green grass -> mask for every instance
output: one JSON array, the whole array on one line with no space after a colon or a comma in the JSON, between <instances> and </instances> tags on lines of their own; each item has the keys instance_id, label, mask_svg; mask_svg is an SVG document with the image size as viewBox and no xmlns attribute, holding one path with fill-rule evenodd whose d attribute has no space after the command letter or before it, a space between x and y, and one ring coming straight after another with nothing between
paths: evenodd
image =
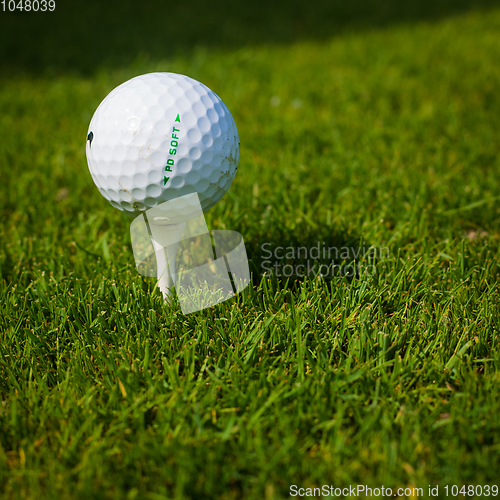
<instances>
[{"instance_id":1,"label":"green grass","mask_svg":"<svg viewBox=\"0 0 500 500\"><path fill-rule=\"evenodd\" d=\"M500 305L500 144L500 9L483 1L484 10L470 10L465 3L429 2L429 16L409 8L400 15L390 8L371 21L374 4L366 2L366 15L321 9L302 18L296 2L273 36L265 19L252 31L246 22L260 19L255 11L228 11L234 21L206 40L193 28L162 51L156 34L150 47L122 30L95 29L99 45L78 29L56 24L38 41L42 27L33 16L11 16L4 38L0 93L0 495L5 498L270 499L289 498L289 487L360 484L427 488L428 484L498 484L500 463ZM209 228L237 230L244 236L254 282L238 298L184 317L177 302L165 306L153 280L137 275L130 244L129 219L111 207L99 194L87 170L84 147L88 124L97 105L112 88L135 75L153 71L175 71L201 80L221 96L233 114L242 140L239 173L226 197L206 215ZM374 276L299 279L262 275L263 245L313 247L320 241L327 246L387 248L388 254L376 260ZM91 26L96 14L90 7L76 9L81 26ZM133 7L120 13L132 27ZM272 7L269 19L279 22L279 9ZM205 35L213 24L199 17ZM26 38L14 36L24 26Z\"/></svg>"}]
</instances>

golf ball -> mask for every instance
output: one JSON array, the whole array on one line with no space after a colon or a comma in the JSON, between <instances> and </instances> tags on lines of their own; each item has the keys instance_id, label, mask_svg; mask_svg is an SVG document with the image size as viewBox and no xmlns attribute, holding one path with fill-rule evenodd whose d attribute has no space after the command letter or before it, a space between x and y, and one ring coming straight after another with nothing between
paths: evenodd
<instances>
[{"instance_id":1,"label":"golf ball","mask_svg":"<svg viewBox=\"0 0 500 500\"><path fill-rule=\"evenodd\" d=\"M228 189L236 173L239 157L239 138L235 123L227 107L217 95L203 84L187 76L171 73L152 73L136 77L115 88L101 103L92 117L87 135L86 152L90 173L101 194L115 207L133 216L159 204L192 193L198 193L202 209L205 211L215 205Z\"/></svg>"}]
</instances>

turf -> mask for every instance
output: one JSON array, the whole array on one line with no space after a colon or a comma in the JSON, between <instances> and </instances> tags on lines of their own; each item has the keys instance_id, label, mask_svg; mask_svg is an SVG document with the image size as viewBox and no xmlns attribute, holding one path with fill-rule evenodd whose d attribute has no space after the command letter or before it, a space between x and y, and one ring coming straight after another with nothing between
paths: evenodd
<instances>
[{"instance_id":1,"label":"turf","mask_svg":"<svg viewBox=\"0 0 500 500\"><path fill-rule=\"evenodd\" d=\"M110 10L99 25L95 1L75 8L72 22L68 7L56 9L55 17L3 13L0 101L0 495L5 498L70 499L288 499L292 483L302 487L366 485L427 488L431 484L498 484L500 464L500 351L499 347L500 131L500 6L485 1L472 10L466 2L409 2L406 9L358 1L350 7L324 3L315 12L293 1L282 20L277 6L260 16L254 7L228 8L226 23L214 31L214 14L189 22L189 8L171 7L187 28L165 15L166 44L156 34L148 45L146 18L158 28L163 21L148 8L125 2L114 19ZM129 219L108 205L93 184L86 165L84 146L88 123L99 102L116 84L150 71L171 71L191 75L220 94L235 118L242 143L239 173L225 198L206 214L209 228L238 230L245 238L253 281L238 298L184 317L177 302L165 306L153 280L137 275L130 244ZM264 267L285 271L307 263L303 255L273 256L276 247L318 247L350 250L337 263L371 271L320 277L264 273ZM139 36L133 37L134 15L140 15ZM353 260L358 249L373 249L365 255Z\"/></svg>"}]
</instances>

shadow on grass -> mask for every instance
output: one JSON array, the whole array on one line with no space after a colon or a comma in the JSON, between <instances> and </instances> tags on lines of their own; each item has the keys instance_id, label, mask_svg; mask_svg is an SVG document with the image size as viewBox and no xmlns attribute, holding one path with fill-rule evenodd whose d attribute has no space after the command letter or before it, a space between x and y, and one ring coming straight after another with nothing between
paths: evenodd
<instances>
[{"instance_id":1,"label":"shadow on grass","mask_svg":"<svg viewBox=\"0 0 500 500\"><path fill-rule=\"evenodd\" d=\"M6 2L6 10L0 17L0 69L4 78L16 72L36 74L46 71L91 74L101 68L108 68L130 63L139 56L160 60L184 53L198 47L236 49L245 45L268 44L285 44L301 40L320 40L330 38L347 31L387 26L392 24L433 20L475 9L484 9L500 5L498 0L376 0L325 0L309 3L298 0L280 0L273 2L262 0L223 0L208 2L200 0L156 2L81 0L62 2L56 1L55 12L8 11L13 2Z\"/></svg>"}]
</instances>

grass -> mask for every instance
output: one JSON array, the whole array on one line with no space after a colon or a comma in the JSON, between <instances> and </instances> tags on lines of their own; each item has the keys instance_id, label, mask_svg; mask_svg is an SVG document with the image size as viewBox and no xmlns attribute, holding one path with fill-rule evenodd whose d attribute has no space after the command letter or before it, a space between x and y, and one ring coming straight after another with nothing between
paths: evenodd
<instances>
[{"instance_id":1,"label":"grass","mask_svg":"<svg viewBox=\"0 0 500 500\"><path fill-rule=\"evenodd\" d=\"M0 103L0 396L0 495L5 498L274 499L290 497L290 486L355 485L426 488L431 484L497 484L500 463L499 234L500 8L483 3L484 10L445 8L445 2L434 2L436 16L388 15L375 23L344 14L346 30L329 34L326 17L315 38L310 14L292 38L300 11L284 19L276 34L255 40L246 32L231 47L233 32L225 25L212 44L196 38L195 30L162 53L157 44L150 51L121 33L97 30L99 42L108 40L93 69L88 54L76 63L85 46L60 44L50 29L37 50L37 29L2 60ZM130 244L129 219L108 205L93 184L86 165L84 147L88 123L99 102L114 87L134 75L154 71L175 71L203 81L223 98L237 122L242 146L239 173L226 197L206 215L209 228L238 230L244 236L254 282L236 299L185 317L176 302L166 307L153 281L137 275ZM372 276L337 276L325 279L262 275L268 247L313 247L319 243L328 247L387 249L373 264ZM18 13L3 36L27 25ZM306 261L296 255L270 263L297 265ZM81 8L79 22L92 24L94 13ZM233 12L243 27L250 17ZM255 33L267 33L265 21ZM120 51L120 39L131 52ZM75 40L87 40L76 30ZM350 254L339 261L349 265Z\"/></svg>"}]
</instances>

